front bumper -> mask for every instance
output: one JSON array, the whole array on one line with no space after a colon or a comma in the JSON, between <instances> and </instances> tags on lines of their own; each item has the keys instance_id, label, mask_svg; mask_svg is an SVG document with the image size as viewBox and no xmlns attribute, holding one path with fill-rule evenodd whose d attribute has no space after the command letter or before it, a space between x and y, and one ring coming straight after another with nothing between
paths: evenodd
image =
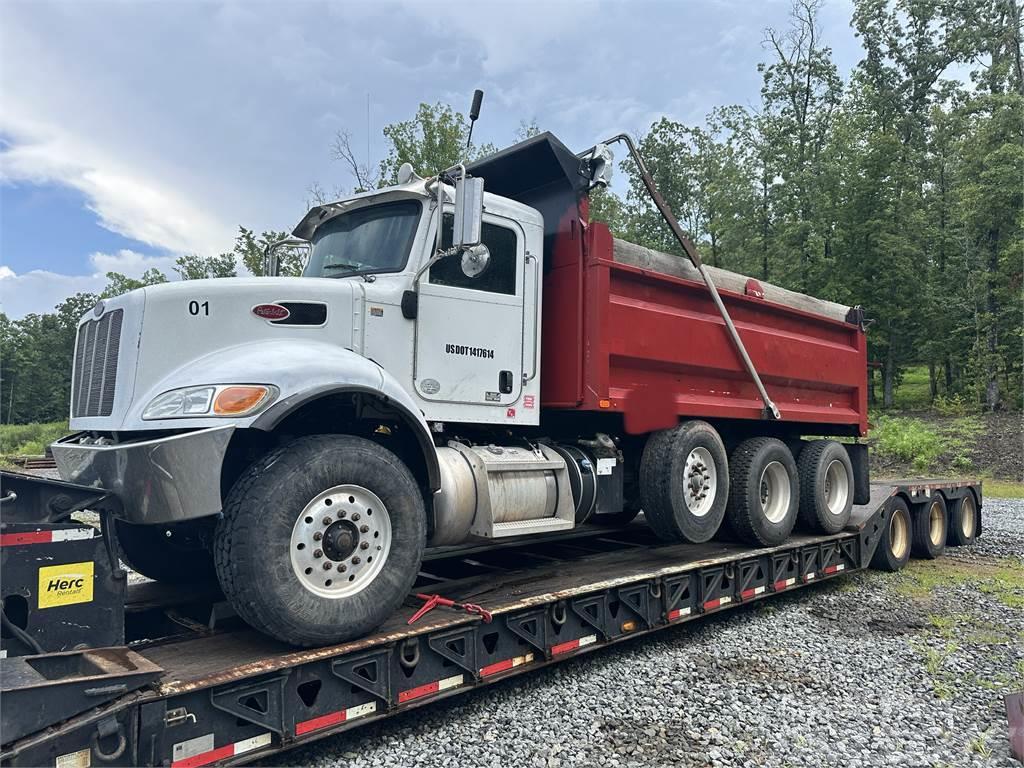
<instances>
[{"instance_id":1,"label":"front bumper","mask_svg":"<svg viewBox=\"0 0 1024 768\"><path fill-rule=\"evenodd\" d=\"M51 449L62 479L83 485L99 487L117 494L122 501L124 518L131 522L143 524L171 523L217 514L221 509L221 469L224 456L235 426L226 425L150 440L110 445L85 445L75 443L82 435L72 435L52 445Z\"/></svg>"}]
</instances>

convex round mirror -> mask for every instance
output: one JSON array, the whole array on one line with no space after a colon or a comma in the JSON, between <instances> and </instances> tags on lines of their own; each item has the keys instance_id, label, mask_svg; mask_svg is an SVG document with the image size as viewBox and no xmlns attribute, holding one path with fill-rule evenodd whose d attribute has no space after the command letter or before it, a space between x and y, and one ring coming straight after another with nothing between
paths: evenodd
<instances>
[{"instance_id":1,"label":"convex round mirror","mask_svg":"<svg viewBox=\"0 0 1024 768\"><path fill-rule=\"evenodd\" d=\"M490 255L489 250L484 244L478 244L465 249L462 255L461 262L461 267L464 274L470 278L476 278L482 275L488 268L490 264Z\"/></svg>"}]
</instances>

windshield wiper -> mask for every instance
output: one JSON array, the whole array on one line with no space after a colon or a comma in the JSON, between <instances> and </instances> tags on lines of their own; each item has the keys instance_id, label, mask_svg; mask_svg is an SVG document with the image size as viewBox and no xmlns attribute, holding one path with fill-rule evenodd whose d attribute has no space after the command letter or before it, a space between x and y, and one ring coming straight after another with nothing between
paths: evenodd
<instances>
[{"instance_id":1,"label":"windshield wiper","mask_svg":"<svg viewBox=\"0 0 1024 768\"><path fill-rule=\"evenodd\" d=\"M356 263L338 262L325 264L321 267L323 271L338 269L359 270L364 266Z\"/></svg>"}]
</instances>

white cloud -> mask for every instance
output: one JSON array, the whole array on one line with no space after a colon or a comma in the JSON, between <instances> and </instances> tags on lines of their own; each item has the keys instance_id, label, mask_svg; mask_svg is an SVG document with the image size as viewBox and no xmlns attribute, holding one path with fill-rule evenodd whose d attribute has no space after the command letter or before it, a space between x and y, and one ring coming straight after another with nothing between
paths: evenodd
<instances>
[{"instance_id":1,"label":"white cloud","mask_svg":"<svg viewBox=\"0 0 1024 768\"><path fill-rule=\"evenodd\" d=\"M106 272L118 272L129 277L138 278L148 269L157 268L171 278L176 276L170 270L174 262L173 257L152 257L126 249L113 253L91 253L88 258L93 271L86 275L68 275L45 270L31 270L20 275L7 266L0 266L0 310L6 313L9 318L18 319L30 313L46 313L70 296L80 292L99 293L107 284Z\"/></svg>"}]
</instances>

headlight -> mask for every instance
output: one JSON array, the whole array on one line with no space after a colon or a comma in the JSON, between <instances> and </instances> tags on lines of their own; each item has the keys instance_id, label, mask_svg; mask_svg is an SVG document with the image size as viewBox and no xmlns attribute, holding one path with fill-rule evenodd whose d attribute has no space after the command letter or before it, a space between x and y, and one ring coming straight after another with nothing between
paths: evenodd
<instances>
[{"instance_id":1,"label":"headlight","mask_svg":"<svg viewBox=\"0 0 1024 768\"><path fill-rule=\"evenodd\" d=\"M275 387L264 385L205 385L172 390L161 394L152 400L143 412L142 419L147 420L209 416L237 417L250 414L269 404L278 393Z\"/></svg>"}]
</instances>

